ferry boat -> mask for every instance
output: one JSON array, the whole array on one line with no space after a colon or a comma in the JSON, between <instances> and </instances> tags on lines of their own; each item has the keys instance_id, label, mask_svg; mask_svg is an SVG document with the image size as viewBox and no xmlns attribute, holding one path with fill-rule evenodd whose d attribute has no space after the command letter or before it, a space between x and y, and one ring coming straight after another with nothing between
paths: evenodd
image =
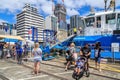
<instances>
[{"instance_id":1,"label":"ferry boat","mask_svg":"<svg viewBox=\"0 0 120 80\"><path fill-rule=\"evenodd\" d=\"M87 15L89 16L83 17L84 27L83 31L84 29L83 33L84 31L84 36L88 36L103 35L113 35L113 31L118 30L120 30L120 11L109 11L105 12L98 12Z\"/></svg>"}]
</instances>

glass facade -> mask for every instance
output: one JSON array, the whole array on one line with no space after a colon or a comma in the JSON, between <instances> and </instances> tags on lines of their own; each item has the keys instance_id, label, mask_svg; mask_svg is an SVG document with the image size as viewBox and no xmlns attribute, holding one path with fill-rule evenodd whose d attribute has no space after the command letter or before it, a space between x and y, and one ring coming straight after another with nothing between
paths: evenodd
<instances>
[{"instance_id":1,"label":"glass facade","mask_svg":"<svg viewBox=\"0 0 120 80\"><path fill-rule=\"evenodd\" d=\"M51 17L51 19L52 25L51 23L52 29L57 31L57 18L55 17Z\"/></svg>"}]
</instances>

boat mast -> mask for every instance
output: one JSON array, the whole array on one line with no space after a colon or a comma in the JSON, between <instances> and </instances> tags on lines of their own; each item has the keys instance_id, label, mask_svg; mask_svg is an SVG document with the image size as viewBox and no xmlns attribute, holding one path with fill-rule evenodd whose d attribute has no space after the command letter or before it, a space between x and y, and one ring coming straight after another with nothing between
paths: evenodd
<instances>
[{"instance_id":1,"label":"boat mast","mask_svg":"<svg viewBox=\"0 0 120 80\"><path fill-rule=\"evenodd\" d=\"M105 6L105 13L107 10L107 0L104 0Z\"/></svg>"}]
</instances>

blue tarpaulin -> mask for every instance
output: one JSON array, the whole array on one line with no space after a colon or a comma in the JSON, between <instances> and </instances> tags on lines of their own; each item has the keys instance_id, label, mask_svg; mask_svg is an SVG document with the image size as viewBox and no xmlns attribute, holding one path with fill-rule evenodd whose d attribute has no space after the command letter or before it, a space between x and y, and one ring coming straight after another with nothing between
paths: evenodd
<instances>
[{"instance_id":1,"label":"blue tarpaulin","mask_svg":"<svg viewBox=\"0 0 120 80\"><path fill-rule=\"evenodd\" d=\"M5 38L1 40L0 41L3 42L18 42L18 40L16 39L11 39Z\"/></svg>"}]
</instances>

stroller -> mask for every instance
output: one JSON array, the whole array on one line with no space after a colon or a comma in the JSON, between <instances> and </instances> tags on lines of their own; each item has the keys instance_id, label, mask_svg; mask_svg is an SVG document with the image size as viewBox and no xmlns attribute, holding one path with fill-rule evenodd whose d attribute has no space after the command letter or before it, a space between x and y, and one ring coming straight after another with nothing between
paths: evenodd
<instances>
[{"instance_id":1,"label":"stroller","mask_svg":"<svg viewBox=\"0 0 120 80\"><path fill-rule=\"evenodd\" d=\"M83 57L80 59L85 61L84 62L82 69L80 71L79 76L75 70L74 71L72 75L73 78L77 80L79 80L82 76L83 78L84 72L86 75L86 77L89 77L90 73L88 69L86 69L87 61L88 60L84 57Z\"/></svg>"}]
</instances>

